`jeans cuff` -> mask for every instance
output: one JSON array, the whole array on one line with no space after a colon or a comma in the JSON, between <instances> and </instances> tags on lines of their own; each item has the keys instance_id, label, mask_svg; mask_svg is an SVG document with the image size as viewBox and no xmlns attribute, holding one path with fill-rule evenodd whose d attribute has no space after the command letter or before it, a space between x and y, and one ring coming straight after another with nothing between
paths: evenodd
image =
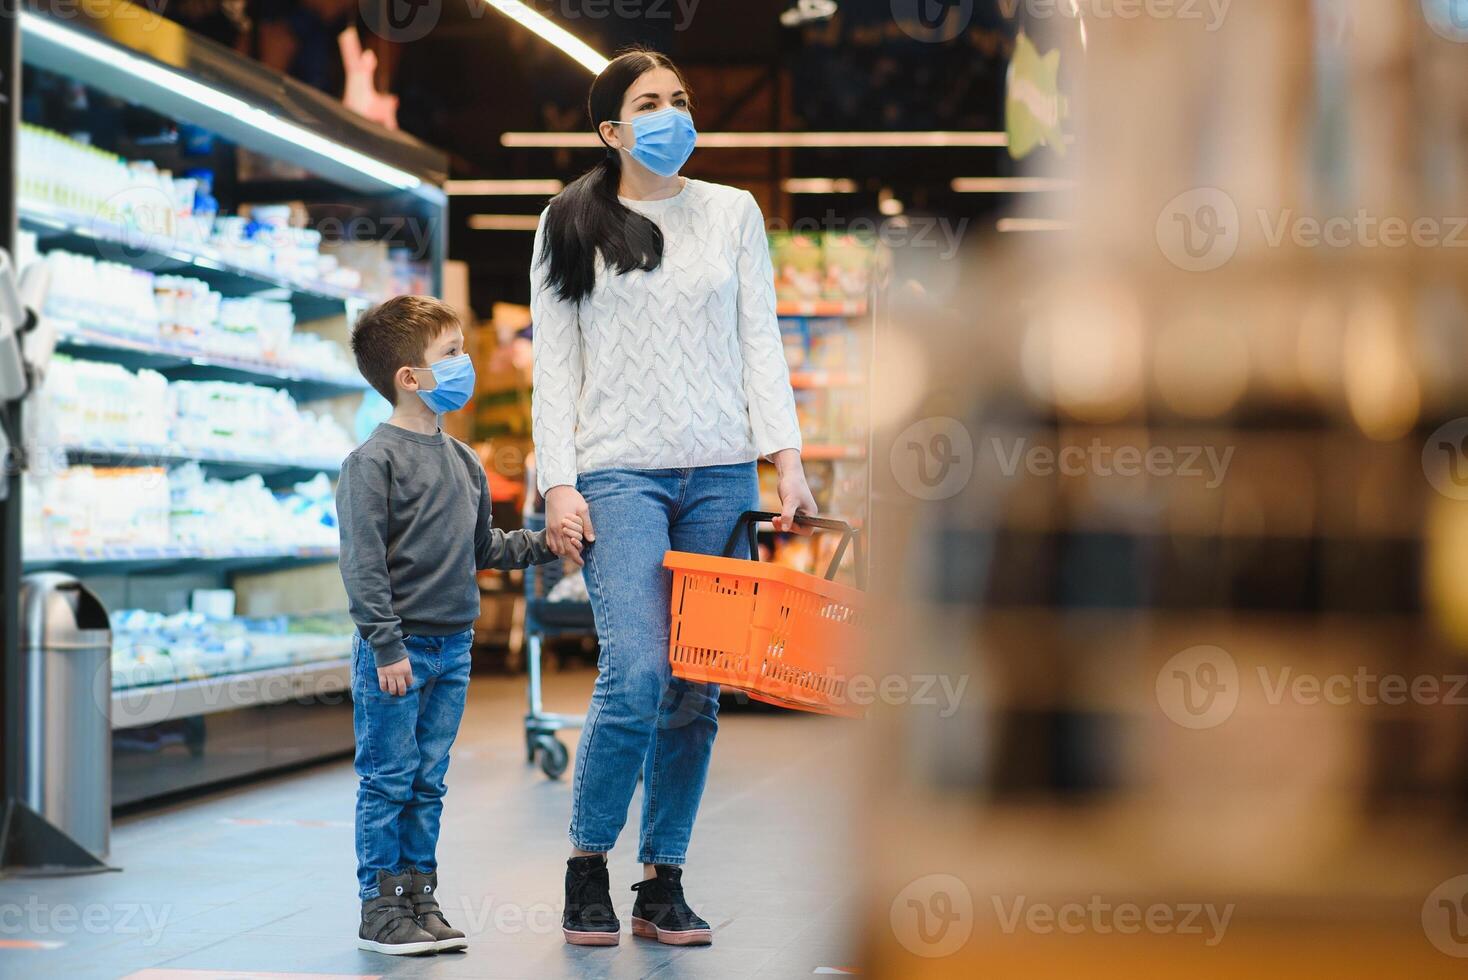
<instances>
[{"instance_id":1,"label":"jeans cuff","mask_svg":"<svg viewBox=\"0 0 1468 980\"><path fill-rule=\"evenodd\" d=\"M576 849L589 852L600 853L608 853L614 848L615 842L609 843L605 845L601 845L593 843L588 843L572 834L569 840Z\"/></svg>"},{"instance_id":2,"label":"jeans cuff","mask_svg":"<svg viewBox=\"0 0 1468 980\"><path fill-rule=\"evenodd\" d=\"M648 864L658 864L680 866L686 862L686 854L674 855L651 855L645 851L640 853L638 859L639 863Z\"/></svg>"}]
</instances>

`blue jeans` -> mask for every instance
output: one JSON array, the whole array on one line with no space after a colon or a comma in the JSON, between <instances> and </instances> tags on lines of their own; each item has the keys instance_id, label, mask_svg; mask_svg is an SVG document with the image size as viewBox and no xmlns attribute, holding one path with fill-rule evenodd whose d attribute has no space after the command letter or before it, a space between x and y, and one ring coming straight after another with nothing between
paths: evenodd
<instances>
[{"instance_id":1,"label":"blue jeans","mask_svg":"<svg viewBox=\"0 0 1468 980\"><path fill-rule=\"evenodd\" d=\"M378 897L377 872L399 874L411 866L427 874L436 871L436 851L450 751L464 710L471 665L472 630L446 636L404 636L413 675L412 687L402 696L389 695L379 688L373 651L357 634L353 639L353 687L356 772L360 778L356 802L355 835L360 897L365 900Z\"/></svg>"},{"instance_id":2,"label":"blue jeans","mask_svg":"<svg viewBox=\"0 0 1468 980\"><path fill-rule=\"evenodd\" d=\"M596 539L585 548L585 577L600 642L599 669L576 759L570 837L574 847L593 852L611 851L624 826L640 769L644 779L639 860L644 863L683 864L703 790L717 727L718 687L671 678L669 656L671 573L661 565L666 550L719 554L740 513L758 506L757 464L655 470L607 469L579 475L576 485L588 504ZM743 541L735 556L748 557Z\"/></svg>"}]
</instances>

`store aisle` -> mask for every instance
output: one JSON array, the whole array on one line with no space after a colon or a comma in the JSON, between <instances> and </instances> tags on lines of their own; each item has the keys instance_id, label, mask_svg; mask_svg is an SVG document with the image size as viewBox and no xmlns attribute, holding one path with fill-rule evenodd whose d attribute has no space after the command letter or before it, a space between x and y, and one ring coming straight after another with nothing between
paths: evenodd
<instances>
[{"instance_id":1,"label":"store aisle","mask_svg":"<svg viewBox=\"0 0 1468 980\"><path fill-rule=\"evenodd\" d=\"M472 942L468 953L397 959L360 952L352 946L359 914L354 889L351 820L354 776L349 762L337 763L125 819L115 828L112 858L124 873L71 879L1 881L0 977L143 978L242 976L255 972L356 976L436 976L462 978L804 976L855 962L855 930L847 877L855 862L845 834L853 796L837 761L853 744L854 725L793 714L726 713L691 857L688 887L695 906L716 928L710 948L676 949L633 938L626 928L638 868L630 845L612 859L612 882L624 928L621 947L610 950L566 946L558 931L570 790L566 780L552 783L524 762L519 731L524 685L516 678L475 677L468 716L455 752L440 850L442 903ZM589 671L548 677L547 699L553 710L576 711L591 687Z\"/></svg>"}]
</instances>

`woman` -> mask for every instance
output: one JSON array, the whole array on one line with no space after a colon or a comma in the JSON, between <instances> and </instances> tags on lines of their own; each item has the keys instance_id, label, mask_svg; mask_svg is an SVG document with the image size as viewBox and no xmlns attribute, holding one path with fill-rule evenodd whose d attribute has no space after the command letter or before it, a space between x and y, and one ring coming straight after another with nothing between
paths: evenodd
<instances>
[{"instance_id":1,"label":"woman","mask_svg":"<svg viewBox=\"0 0 1468 980\"><path fill-rule=\"evenodd\" d=\"M606 159L555 197L541 217L531 272L534 349L534 441L549 533L577 551L584 568L600 641L599 672L576 758L563 932L573 945L616 945L621 927L612 909L606 858L623 828L640 770L644 780L639 857L644 867L633 909L633 933L678 945L708 944L712 931L683 900L681 869L702 793L717 725L717 687L672 679L668 660L670 577L661 564L667 549L718 554L741 512L758 506L757 456L768 457L779 470L780 530L795 530L794 515L817 512L799 458L801 440L776 316L773 277L762 215L749 192L678 176L696 141L687 87L672 61L654 51L634 50L612 60L591 85L588 114L607 151Z\"/></svg>"}]
</instances>

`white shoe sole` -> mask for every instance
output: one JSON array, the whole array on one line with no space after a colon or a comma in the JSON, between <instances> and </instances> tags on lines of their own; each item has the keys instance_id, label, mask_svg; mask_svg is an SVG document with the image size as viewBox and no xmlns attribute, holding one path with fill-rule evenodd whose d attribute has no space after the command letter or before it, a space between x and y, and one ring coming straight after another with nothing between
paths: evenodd
<instances>
[{"instance_id":1,"label":"white shoe sole","mask_svg":"<svg viewBox=\"0 0 1468 980\"><path fill-rule=\"evenodd\" d=\"M455 938L438 941L434 945L435 952L445 952L466 950L469 944L466 938Z\"/></svg>"},{"instance_id":2,"label":"white shoe sole","mask_svg":"<svg viewBox=\"0 0 1468 980\"><path fill-rule=\"evenodd\" d=\"M391 955L414 955L437 952L437 941L427 941L397 944L389 944L358 938L357 943L357 949Z\"/></svg>"}]
</instances>

